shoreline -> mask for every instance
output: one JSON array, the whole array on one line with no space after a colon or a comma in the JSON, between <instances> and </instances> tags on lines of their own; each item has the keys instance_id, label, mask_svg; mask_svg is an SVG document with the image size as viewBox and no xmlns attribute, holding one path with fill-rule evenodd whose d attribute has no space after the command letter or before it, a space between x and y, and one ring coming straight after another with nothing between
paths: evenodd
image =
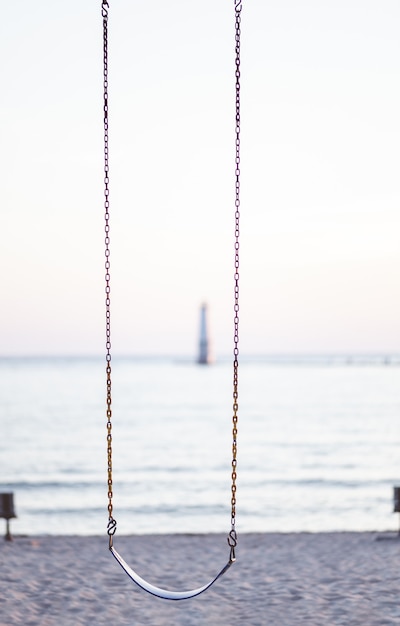
<instances>
[{"instance_id":1,"label":"shoreline","mask_svg":"<svg viewBox=\"0 0 400 626\"><path fill-rule=\"evenodd\" d=\"M239 544L241 537L259 537L306 536L327 536L350 535L359 536L363 535L368 536L373 536L376 540L383 539L391 539L400 538L400 531L392 528L384 530L321 530L314 531L312 530L286 531L249 531L237 532ZM184 537L203 538L207 537L214 538L227 538L229 532L214 531L216 532L199 532L185 531L183 532L173 532L159 533L155 532L143 533L120 533L116 532L114 536L114 541L121 539L141 539L145 540L155 538L186 538ZM11 528L11 544L16 541L30 539L34 540L57 539L61 540L78 539L98 540L108 542L108 533L98 534L46 533L14 533ZM0 546L5 533L0 533Z\"/></svg>"},{"instance_id":2,"label":"shoreline","mask_svg":"<svg viewBox=\"0 0 400 626\"><path fill-rule=\"evenodd\" d=\"M135 585L108 552L108 536L13 536L13 542L0 541L0 626L122 626L126 625L143 626L227 626L294 626L300 624L311 626L351 625L376 626L400 625L400 604L398 600L400 587L400 538L396 532L338 532L327 533L257 533L239 534L236 555L238 560L208 591L192 599L175 602L153 597ZM136 535L114 536L114 545L131 567L153 584L167 588L181 590L202 585L215 575L227 560L229 549L224 533L211 534L159 535Z\"/></svg>"}]
</instances>

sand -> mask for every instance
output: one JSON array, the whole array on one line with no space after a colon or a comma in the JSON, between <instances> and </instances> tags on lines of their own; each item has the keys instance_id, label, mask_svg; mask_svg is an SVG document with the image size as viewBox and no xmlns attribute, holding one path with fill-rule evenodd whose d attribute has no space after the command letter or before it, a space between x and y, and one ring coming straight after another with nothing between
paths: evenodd
<instances>
[{"instance_id":1,"label":"sand","mask_svg":"<svg viewBox=\"0 0 400 626\"><path fill-rule=\"evenodd\" d=\"M109 552L107 537L15 537L13 542L0 541L0 626L102 626L168 626L244 626L345 625L382 626L400 624L400 540L396 535L372 533L300 533L296 534L251 534L239 536L237 561L213 587L197 598L177 602L158 599L141 590L129 579ZM229 550L224 535L159 535L149 536L115 537L114 545L130 565L154 584L170 588L183 589L202 585L220 569L227 559Z\"/></svg>"}]
</instances>

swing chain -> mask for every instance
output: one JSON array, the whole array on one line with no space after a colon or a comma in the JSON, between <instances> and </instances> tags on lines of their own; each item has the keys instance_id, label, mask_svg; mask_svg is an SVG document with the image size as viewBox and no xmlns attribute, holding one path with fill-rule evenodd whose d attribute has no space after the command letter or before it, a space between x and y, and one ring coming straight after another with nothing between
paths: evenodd
<instances>
[{"instance_id":1,"label":"swing chain","mask_svg":"<svg viewBox=\"0 0 400 626\"><path fill-rule=\"evenodd\" d=\"M235 85L235 141L236 145L235 164L235 254L234 265L235 269L234 278L234 334L233 387L233 407L232 430L232 472L231 476L232 480L231 491L231 525L232 529L227 541L231 547L231 556L234 556L234 549L236 545L236 533L235 529L236 513L236 495L237 461L238 386L239 324L239 239L240 199L240 50L241 20L242 0L235 0L235 76L236 80Z\"/></svg>"},{"instance_id":2,"label":"swing chain","mask_svg":"<svg viewBox=\"0 0 400 626\"><path fill-rule=\"evenodd\" d=\"M239 312L239 239L240 201L240 45L242 0L234 0L235 6L235 94L235 142L236 146L235 161L235 218L234 303L233 398L232 438L231 530L228 536L228 543L231 549L230 561L235 561L235 548L237 544L237 536L235 528L236 514L237 447L238 399ZM112 414L111 369L110 279L110 271L109 174L108 119L108 11L109 5L108 0L102 0L103 38L103 113L104 135L104 184L105 260L106 350L106 405L107 429L108 511L109 519L107 529L111 549L113 536L116 531L116 521L113 516L112 441Z\"/></svg>"},{"instance_id":3,"label":"swing chain","mask_svg":"<svg viewBox=\"0 0 400 626\"><path fill-rule=\"evenodd\" d=\"M109 520L107 529L110 539L110 548L112 544L112 537L116 529L116 522L113 518L113 505L112 501L113 495L112 466L112 419L111 370L111 336L110 313L110 254L109 193L109 162L108 131L108 12L109 4L107 0L102 0L102 7L103 31L103 113L104 135L104 188L105 252L105 286L106 326L106 388L107 394L106 398L107 436L107 470L108 476L107 480L108 492L108 512Z\"/></svg>"}]
</instances>

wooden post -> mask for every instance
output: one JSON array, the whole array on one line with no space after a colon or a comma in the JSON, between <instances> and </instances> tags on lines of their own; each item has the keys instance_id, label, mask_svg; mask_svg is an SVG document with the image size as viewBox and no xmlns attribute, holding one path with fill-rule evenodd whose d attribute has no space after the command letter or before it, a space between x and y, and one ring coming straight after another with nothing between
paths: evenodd
<instances>
[{"instance_id":1,"label":"wooden post","mask_svg":"<svg viewBox=\"0 0 400 626\"><path fill-rule=\"evenodd\" d=\"M400 487L396 486L394 488L394 512L396 512L400 513ZM400 524L398 534L400 537Z\"/></svg>"},{"instance_id":2,"label":"wooden post","mask_svg":"<svg viewBox=\"0 0 400 626\"><path fill-rule=\"evenodd\" d=\"M0 517L6 518L6 531L5 540L12 541L12 536L10 530L10 526L9 519L17 517L14 510L13 493L0 493Z\"/></svg>"}]
</instances>

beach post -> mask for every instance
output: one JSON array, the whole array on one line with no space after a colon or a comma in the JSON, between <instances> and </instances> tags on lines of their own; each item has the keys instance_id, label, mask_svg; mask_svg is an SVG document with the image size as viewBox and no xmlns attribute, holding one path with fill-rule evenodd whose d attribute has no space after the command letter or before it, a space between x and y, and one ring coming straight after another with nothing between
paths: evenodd
<instances>
[{"instance_id":1,"label":"beach post","mask_svg":"<svg viewBox=\"0 0 400 626\"><path fill-rule=\"evenodd\" d=\"M400 487L396 486L394 488L394 512L396 512L400 513ZM400 537L400 526L399 528L399 532L398 533Z\"/></svg>"},{"instance_id":2,"label":"beach post","mask_svg":"<svg viewBox=\"0 0 400 626\"><path fill-rule=\"evenodd\" d=\"M12 541L12 537L10 532L9 521L11 518L15 518L16 516L14 509L13 493L0 493L0 517L5 518L6 520L6 531L5 540Z\"/></svg>"}]
</instances>

